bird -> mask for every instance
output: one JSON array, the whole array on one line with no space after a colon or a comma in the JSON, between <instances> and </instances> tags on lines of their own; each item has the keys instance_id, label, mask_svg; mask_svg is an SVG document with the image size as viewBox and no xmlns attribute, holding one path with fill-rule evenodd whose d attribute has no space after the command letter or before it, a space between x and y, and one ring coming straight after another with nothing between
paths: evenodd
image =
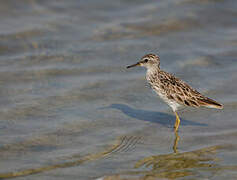
<instances>
[{"instance_id":1,"label":"bird","mask_svg":"<svg viewBox=\"0 0 237 180\"><path fill-rule=\"evenodd\" d=\"M141 66L146 68L146 80L150 86L160 98L170 106L174 113L176 117L176 122L175 120L174 129L177 133L180 123L180 119L177 112L181 107L194 107L196 108L203 107L221 109L223 108L223 105L203 95L192 87L182 80L176 77L172 74L164 71L160 69L160 57L155 54L147 54L141 58L139 62L126 67L131 68L137 66Z\"/></svg>"}]
</instances>

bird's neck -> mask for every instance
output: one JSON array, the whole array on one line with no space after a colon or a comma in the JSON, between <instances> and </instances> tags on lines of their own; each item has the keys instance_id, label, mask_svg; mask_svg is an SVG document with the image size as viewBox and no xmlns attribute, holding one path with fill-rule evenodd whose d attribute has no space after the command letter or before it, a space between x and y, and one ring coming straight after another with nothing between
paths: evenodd
<instances>
[{"instance_id":1,"label":"bird's neck","mask_svg":"<svg viewBox=\"0 0 237 180\"><path fill-rule=\"evenodd\" d=\"M153 79L156 79L158 74L159 74L160 70L160 68L156 66L157 67L152 67L148 68L146 74L146 78L149 83L151 83L155 80Z\"/></svg>"},{"instance_id":2,"label":"bird's neck","mask_svg":"<svg viewBox=\"0 0 237 180\"><path fill-rule=\"evenodd\" d=\"M147 69L147 75L152 74L150 75L154 74L158 74L160 72L160 68L157 66L152 66L148 68Z\"/></svg>"}]
</instances>

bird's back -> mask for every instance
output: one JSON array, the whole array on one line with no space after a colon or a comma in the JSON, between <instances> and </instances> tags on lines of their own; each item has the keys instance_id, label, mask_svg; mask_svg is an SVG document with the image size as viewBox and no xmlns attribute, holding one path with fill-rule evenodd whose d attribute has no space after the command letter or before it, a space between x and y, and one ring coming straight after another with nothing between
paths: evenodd
<instances>
[{"instance_id":1,"label":"bird's back","mask_svg":"<svg viewBox=\"0 0 237 180\"><path fill-rule=\"evenodd\" d=\"M153 90L164 100L169 104L170 103L178 103L179 105L197 107L203 106L211 108L215 108L222 109L222 105L215 101L203 95L183 81L171 74L161 70L159 68L157 69L153 69L152 71L148 71L146 77L147 80L150 84Z\"/></svg>"}]
</instances>

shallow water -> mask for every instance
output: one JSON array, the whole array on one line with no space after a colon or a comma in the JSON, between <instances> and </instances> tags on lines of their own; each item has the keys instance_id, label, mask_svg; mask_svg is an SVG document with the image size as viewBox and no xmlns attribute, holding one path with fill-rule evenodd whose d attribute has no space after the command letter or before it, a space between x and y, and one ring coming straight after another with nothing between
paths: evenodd
<instances>
[{"instance_id":1,"label":"shallow water","mask_svg":"<svg viewBox=\"0 0 237 180\"><path fill-rule=\"evenodd\" d=\"M237 2L233 0L184 0L146 1L135 0L131 1L78 1L74 0L64 1L39 1L35 0L7 1L1 0L0 5L0 100L0 172L0 178L35 179L105 179L200 179L237 179L237 172L237 129L237 92L237 52ZM175 74L206 95L224 104L224 110L204 109L184 109L180 111L181 123L178 135L173 133L174 116L169 107L156 97L146 85L144 78L145 69L139 68L126 70L126 66L137 62L139 58L149 52L160 53L162 69Z\"/></svg>"}]
</instances>

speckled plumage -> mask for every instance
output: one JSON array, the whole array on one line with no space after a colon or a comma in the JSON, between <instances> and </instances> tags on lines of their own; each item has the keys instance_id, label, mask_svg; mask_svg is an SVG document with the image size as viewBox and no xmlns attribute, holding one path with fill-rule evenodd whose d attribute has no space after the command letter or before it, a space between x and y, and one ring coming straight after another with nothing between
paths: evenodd
<instances>
[{"instance_id":1,"label":"speckled plumage","mask_svg":"<svg viewBox=\"0 0 237 180\"><path fill-rule=\"evenodd\" d=\"M160 97L162 99L170 106L175 113L176 115L176 124L177 122L178 116L176 112L177 111L179 107L183 106L198 107L205 106L203 107L222 109L223 107L222 105L215 101L203 95L183 81L171 74L160 69L160 57L154 54L148 54L144 56L143 56L141 60L137 63L133 65L126 67L128 68L136 66L143 66L147 68L146 78L151 87ZM177 127L174 128L177 130ZM176 126L179 126L179 122L178 125Z\"/></svg>"}]
</instances>

